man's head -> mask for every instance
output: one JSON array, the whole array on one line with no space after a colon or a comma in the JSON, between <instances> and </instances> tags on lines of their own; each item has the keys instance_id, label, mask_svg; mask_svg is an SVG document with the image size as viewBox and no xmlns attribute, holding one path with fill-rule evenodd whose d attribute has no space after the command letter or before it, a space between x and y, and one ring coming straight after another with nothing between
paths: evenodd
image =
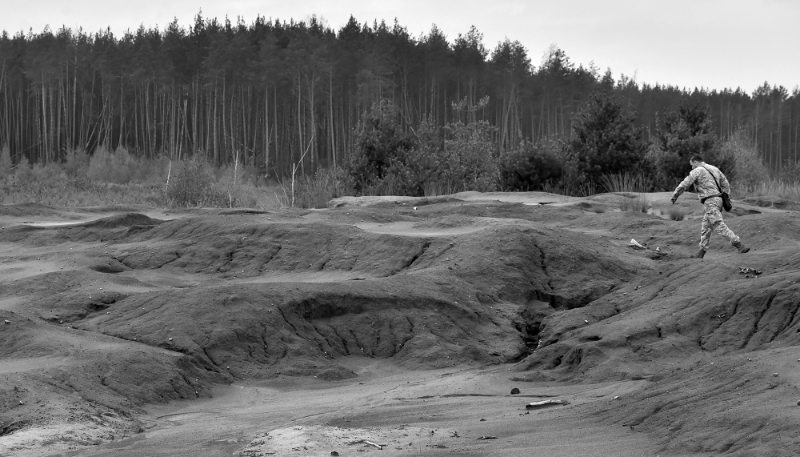
<instances>
[{"instance_id":1,"label":"man's head","mask_svg":"<svg viewBox=\"0 0 800 457\"><path fill-rule=\"evenodd\" d=\"M698 155L695 155L691 157L690 161L690 165L691 165L693 169L699 166L704 162L702 157Z\"/></svg>"}]
</instances>

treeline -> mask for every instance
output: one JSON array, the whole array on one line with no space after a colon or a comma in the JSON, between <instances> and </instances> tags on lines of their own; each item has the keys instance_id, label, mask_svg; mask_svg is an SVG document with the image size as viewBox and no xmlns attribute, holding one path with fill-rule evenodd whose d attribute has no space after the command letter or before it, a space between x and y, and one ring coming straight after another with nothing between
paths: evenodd
<instances>
[{"instance_id":1,"label":"treeline","mask_svg":"<svg viewBox=\"0 0 800 457\"><path fill-rule=\"evenodd\" d=\"M218 166L238 160L270 176L285 176L300 159L303 173L342 163L353 149L356 127L363 113L382 100L392 101L406 132L422 123L439 126L454 122L486 121L493 126L490 139L499 153L520 149L520 145L558 139L569 140L574 116L594 92L621 96L636 113L646 141L655 138L660 113L676 109L682 100L706 106L717 133L724 138L744 129L769 167L776 171L785 161L800 159L800 90L763 85L750 94L740 89L713 91L643 84L624 76L615 81L610 71L572 63L563 51L552 46L538 64L533 64L526 48L517 41L506 40L490 50L485 47L480 33L474 28L450 41L438 28L416 38L398 23L359 23L354 17L338 31L313 18L308 22L257 20L250 24L197 17L188 29L173 21L165 30L141 28L118 37L108 31L93 33L63 29L0 37L0 146L9 148L14 164L25 158L32 163L60 162L71 151L120 148L148 158L163 154L175 159L201 154ZM487 95L489 100L478 110L459 112L451 109L454 101L475 105Z\"/></svg>"}]
</instances>

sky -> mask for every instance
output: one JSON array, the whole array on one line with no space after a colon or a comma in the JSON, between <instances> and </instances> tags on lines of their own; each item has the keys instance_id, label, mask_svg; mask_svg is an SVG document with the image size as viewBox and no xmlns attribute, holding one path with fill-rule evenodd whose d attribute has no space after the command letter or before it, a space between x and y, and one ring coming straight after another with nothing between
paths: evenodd
<instances>
[{"instance_id":1,"label":"sky","mask_svg":"<svg viewBox=\"0 0 800 457\"><path fill-rule=\"evenodd\" d=\"M435 23L451 41L474 25L484 36L484 45L490 50L506 39L519 41L527 49L533 65L538 66L546 50L555 43L574 63L589 66L591 62L603 72L609 67L617 80L622 73L640 83L671 85L683 88L732 89L740 88L750 93L765 82L786 87L790 91L800 85L800 0L452 0L279 0L0 0L0 31L40 33L46 25L55 30L63 26L93 32L109 27L116 35L140 26L165 28L176 17L180 25L191 25L195 15L202 10L203 17L229 18L234 23L239 16L249 25L260 15L268 19L307 21L313 14L338 31L352 15L361 23L384 20L391 25L395 19L414 37L427 33Z\"/></svg>"}]
</instances>

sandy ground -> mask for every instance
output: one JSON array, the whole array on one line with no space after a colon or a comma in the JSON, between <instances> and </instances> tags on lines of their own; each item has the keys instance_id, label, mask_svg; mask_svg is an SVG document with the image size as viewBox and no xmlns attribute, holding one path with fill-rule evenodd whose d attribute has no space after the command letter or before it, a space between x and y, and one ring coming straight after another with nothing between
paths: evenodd
<instances>
[{"instance_id":1,"label":"sandy ground","mask_svg":"<svg viewBox=\"0 0 800 457\"><path fill-rule=\"evenodd\" d=\"M508 456L529 452L557 456L593 455L634 456L656 455L657 447L645 434L588 420L581 415L581 406L593 402L607 402L638 388L641 382L609 383L569 386L538 386L510 381L508 369L476 370L472 369L405 372L388 363L354 359L351 366L359 371L359 382L342 382L332 385L313 381L281 380L258 385L233 385L221 391L212 399L151 409L148 419L152 427L141 436L81 453L88 456L207 455L229 455L233 452L245 456L278 455L323 456L335 451L343 456L376 453L380 455L485 455ZM547 398L568 400L570 405L527 411L524 405ZM521 395L510 395L511 386L520 386ZM369 445L367 441L380 445L382 449Z\"/></svg>"},{"instance_id":2,"label":"sandy ground","mask_svg":"<svg viewBox=\"0 0 800 457\"><path fill-rule=\"evenodd\" d=\"M687 258L695 249L701 206L688 195L681 200L685 221L668 220L668 193L635 195L608 194L582 199L535 192L514 194L469 192L431 199L379 197L334 200L328 210L289 210L273 213L211 210L161 211L144 208L59 209L32 205L0 206L0 409L0 455L31 456L314 456L341 455L608 456L793 455L800 443L795 432L800 422L800 285L800 217L772 202L739 202L725 220L755 249L744 258L716 238L703 262ZM650 205L646 215L619 210L630 198L643 198ZM548 399L565 400L568 404L527 411L525 404ZM648 248L640 251L628 247L632 237Z\"/></svg>"}]
</instances>

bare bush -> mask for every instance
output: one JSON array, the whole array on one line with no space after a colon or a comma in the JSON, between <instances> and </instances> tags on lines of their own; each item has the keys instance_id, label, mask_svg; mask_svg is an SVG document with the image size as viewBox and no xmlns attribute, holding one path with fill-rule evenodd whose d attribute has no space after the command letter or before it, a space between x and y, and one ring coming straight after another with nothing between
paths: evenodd
<instances>
[{"instance_id":1,"label":"bare bush","mask_svg":"<svg viewBox=\"0 0 800 457\"><path fill-rule=\"evenodd\" d=\"M213 171L205 161L198 155L191 159L175 162L171 168L170 177L166 187L166 202L168 206L186 207L197 206L228 206L228 196L217 188Z\"/></svg>"},{"instance_id":2,"label":"bare bush","mask_svg":"<svg viewBox=\"0 0 800 457\"><path fill-rule=\"evenodd\" d=\"M738 129L721 144L721 151L724 156L733 156L735 165L734 182L739 187L743 186L749 188L765 182L769 180L769 175L768 170L759 156L756 147L744 129Z\"/></svg>"},{"instance_id":3,"label":"bare bush","mask_svg":"<svg viewBox=\"0 0 800 457\"><path fill-rule=\"evenodd\" d=\"M354 194L352 178L345 169L339 167L334 168L322 168L317 170L313 176L303 178L299 180L299 184L295 190L296 206L304 208L326 208L329 201L342 196Z\"/></svg>"}]
</instances>

